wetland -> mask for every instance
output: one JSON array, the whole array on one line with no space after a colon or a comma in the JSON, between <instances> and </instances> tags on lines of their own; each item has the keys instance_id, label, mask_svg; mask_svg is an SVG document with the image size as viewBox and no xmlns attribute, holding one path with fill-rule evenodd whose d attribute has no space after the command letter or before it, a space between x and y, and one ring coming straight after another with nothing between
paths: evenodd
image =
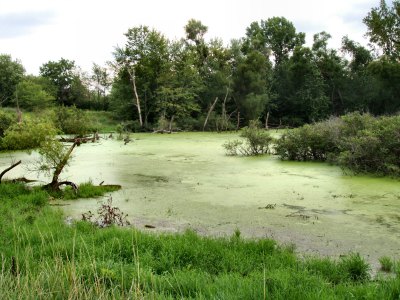
<instances>
[{"instance_id":1,"label":"wetland","mask_svg":"<svg viewBox=\"0 0 400 300\"><path fill-rule=\"evenodd\" d=\"M283 244L294 244L298 253L336 257L349 252L357 252L366 258L374 267L378 267L378 259L384 255L398 258L400 253L400 187L398 179L346 174L339 167L317 162L293 162L281 161L277 156L236 157L226 156L222 145L224 141L237 138L236 133L203 133L147 134L132 134L132 142L125 145L122 141L102 139L97 143L88 143L76 148L71 164L64 174L64 178L81 183L91 180L95 184L102 182L122 185L122 190L112 193L113 203L129 216L129 221L139 229L166 232L182 232L189 227L202 235L229 236L239 229L242 236L250 238L272 238ZM96 208L100 199L79 199L65 202L62 208L66 216L79 219L82 213ZM22 159L26 164L35 159L35 153L29 155L22 152L14 152L11 156L15 159ZM0 155L0 163L6 165L10 160L10 153ZM27 170L15 168L9 176L24 174Z\"/></svg>"}]
</instances>

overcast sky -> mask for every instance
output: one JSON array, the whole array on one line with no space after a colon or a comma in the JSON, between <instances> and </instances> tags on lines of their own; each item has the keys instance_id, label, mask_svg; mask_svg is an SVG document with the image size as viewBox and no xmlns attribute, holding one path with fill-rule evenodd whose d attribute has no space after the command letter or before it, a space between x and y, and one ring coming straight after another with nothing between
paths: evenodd
<instances>
[{"instance_id":1,"label":"overcast sky","mask_svg":"<svg viewBox=\"0 0 400 300\"><path fill-rule=\"evenodd\" d=\"M366 28L362 21L371 8L379 5L379 0L338 0L334 1L320 0L202 0L111 0L0 0L0 54L11 54L13 59L20 59L29 74L38 74L40 65L50 60L58 60L62 57L74 61L86 71L90 70L93 62L103 65L106 61L111 60L114 47L118 45L123 46L125 41L124 34L132 26L147 25L160 31L171 39L184 37L184 27L190 18L198 19L209 28L206 38L221 37L227 45L231 39L243 37L247 26L252 22L276 16L282 16L293 22L297 30L306 33L309 44L313 34L322 31L330 33L333 37L330 45L335 48L339 47L342 36L346 35L363 44L367 43L364 36Z\"/></svg>"}]
</instances>

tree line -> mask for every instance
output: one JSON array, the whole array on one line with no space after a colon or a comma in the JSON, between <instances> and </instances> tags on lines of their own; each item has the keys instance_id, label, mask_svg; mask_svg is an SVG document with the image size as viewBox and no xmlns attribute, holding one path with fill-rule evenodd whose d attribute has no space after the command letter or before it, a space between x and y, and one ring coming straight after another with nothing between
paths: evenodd
<instances>
[{"instance_id":1,"label":"tree line","mask_svg":"<svg viewBox=\"0 0 400 300\"><path fill-rule=\"evenodd\" d=\"M314 122L353 111L367 112L377 115L397 113L400 109L400 1L396 0L390 5L383 1L369 12L362 21L367 27L366 35L371 43L369 49L345 36L339 49L328 48L329 33L321 32L314 35L312 46L305 45L305 34L297 31L293 23L283 17L274 17L249 24L243 38L231 41L226 47L220 38L206 41L207 26L194 19L189 20L185 28L185 37L178 40L169 40L160 32L145 26L132 27L125 33L126 41L124 46L115 48L113 60L104 66L94 64L90 74L82 72L75 62L64 58L57 61L50 61L40 66L40 76L25 75L22 63L5 54L0 55L0 101L2 106L17 106L28 110L41 109L54 105L73 106L84 109L107 110L114 112L115 118L125 122L133 130L147 130L156 126L198 130L228 130L248 125L250 120L260 119L265 124L295 126Z\"/></svg>"}]
</instances>

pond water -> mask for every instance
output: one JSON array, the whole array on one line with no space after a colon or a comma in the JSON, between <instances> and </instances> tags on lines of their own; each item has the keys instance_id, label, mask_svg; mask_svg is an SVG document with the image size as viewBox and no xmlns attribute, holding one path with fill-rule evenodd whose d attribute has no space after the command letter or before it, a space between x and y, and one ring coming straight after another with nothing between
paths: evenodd
<instances>
[{"instance_id":1,"label":"pond water","mask_svg":"<svg viewBox=\"0 0 400 300\"><path fill-rule=\"evenodd\" d=\"M392 179L345 175L340 168L322 163L284 162L273 156L251 157L228 157L221 145L226 141L238 138L236 134L188 133L173 134L133 134L134 141L126 145L120 141L102 139L99 143L82 145L76 148L71 165L64 174L63 178L79 183L90 180L95 184L122 184L122 190L112 194L113 203L129 215L129 220L139 228L149 225L155 226L155 230L175 232L190 228L207 235L230 235L238 228L244 237L271 237L283 243L294 243L300 253L337 256L350 251L359 252L375 265L379 257L386 255L400 259L400 181ZM89 210L96 211L99 199L83 199L68 202L63 208L66 215L79 218L80 214ZM9 165L11 156L15 159L22 159L25 165L35 159L35 154L29 155L22 152L10 154L0 154L0 165L2 169ZM25 176L30 177L23 168L19 167L6 174L11 177Z\"/></svg>"}]
</instances>

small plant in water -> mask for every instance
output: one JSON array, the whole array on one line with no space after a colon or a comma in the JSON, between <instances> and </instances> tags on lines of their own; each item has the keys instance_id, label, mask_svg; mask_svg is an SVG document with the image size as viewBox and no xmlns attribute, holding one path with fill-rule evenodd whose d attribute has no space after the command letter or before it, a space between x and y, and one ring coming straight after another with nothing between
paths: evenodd
<instances>
[{"instance_id":1,"label":"small plant in water","mask_svg":"<svg viewBox=\"0 0 400 300\"><path fill-rule=\"evenodd\" d=\"M226 150L226 154L231 156L240 155L248 156L265 154L270 152L270 146L273 140L268 131L260 128L260 124L256 119L250 122L248 127L243 128L240 136L245 140L243 141L239 140L229 141L223 144L223 146Z\"/></svg>"},{"instance_id":2,"label":"small plant in water","mask_svg":"<svg viewBox=\"0 0 400 300\"><path fill-rule=\"evenodd\" d=\"M101 204L97 211L98 216L99 217L95 218L93 212L89 211L83 214L82 215L82 220L85 221L90 222L102 228L107 227L112 225L125 226L131 224L127 220L128 215L122 212L118 207L114 207L112 203L112 197L110 196L106 202L101 202Z\"/></svg>"},{"instance_id":3,"label":"small plant in water","mask_svg":"<svg viewBox=\"0 0 400 300\"><path fill-rule=\"evenodd\" d=\"M379 258L379 261L381 266L381 270L385 272L391 272L393 270L394 264L390 257L386 256L382 256L384 257Z\"/></svg>"}]
</instances>

